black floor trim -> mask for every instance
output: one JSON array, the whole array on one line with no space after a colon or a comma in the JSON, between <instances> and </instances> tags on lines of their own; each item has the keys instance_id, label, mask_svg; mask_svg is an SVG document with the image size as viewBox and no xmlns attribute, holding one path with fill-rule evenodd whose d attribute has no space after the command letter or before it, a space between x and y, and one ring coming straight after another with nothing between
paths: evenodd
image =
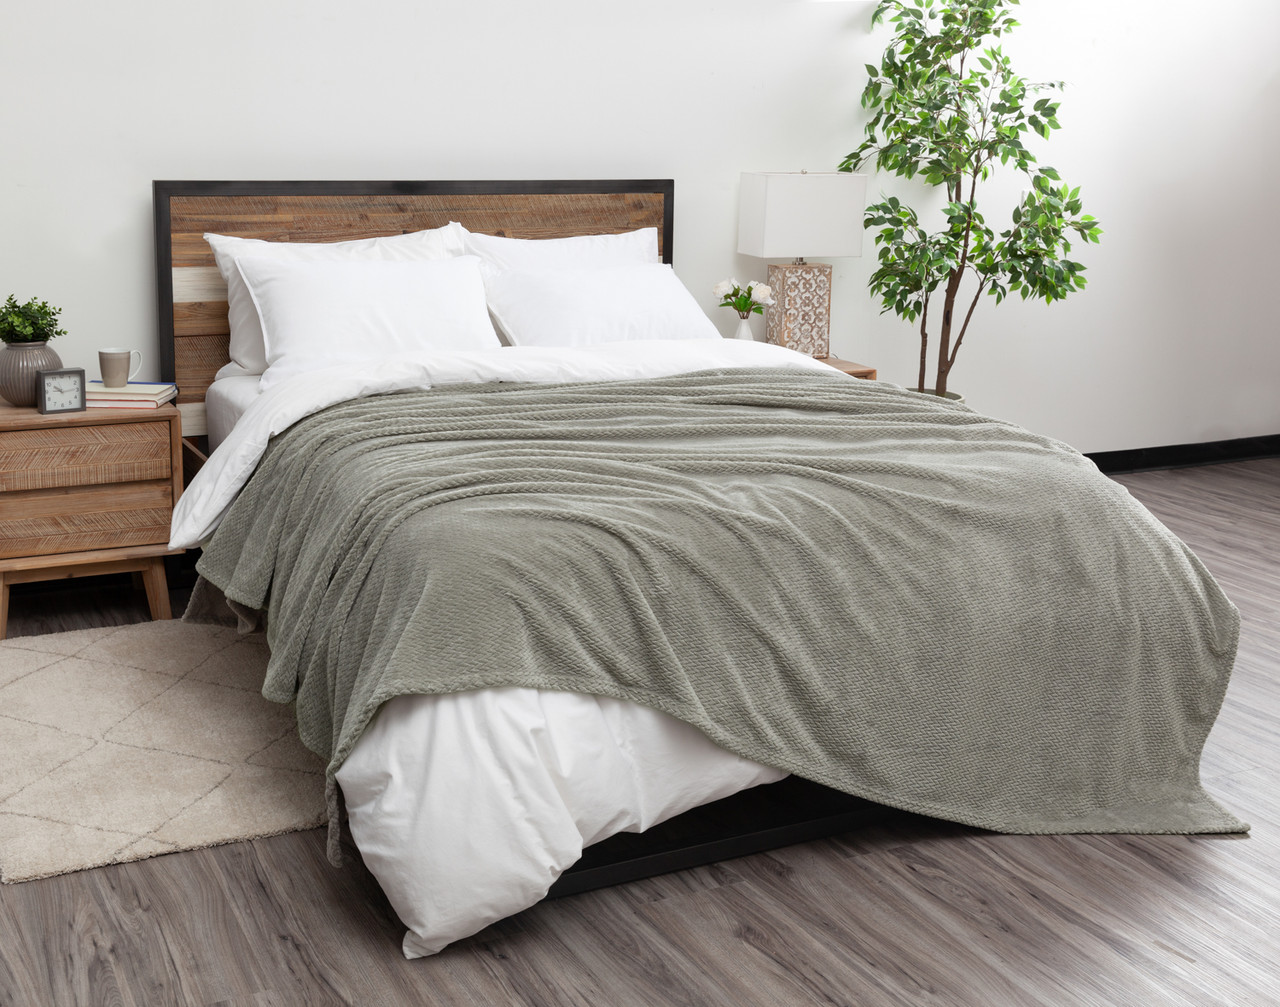
<instances>
[{"instance_id":1,"label":"black floor trim","mask_svg":"<svg viewBox=\"0 0 1280 1007\"><path fill-rule=\"evenodd\" d=\"M1117 451L1086 453L1103 473L1117 473L1153 469L1170 468L1238 461L1257 458L1280 456L1280 434L1202 443Z\"/></svg>"}]
</instances>

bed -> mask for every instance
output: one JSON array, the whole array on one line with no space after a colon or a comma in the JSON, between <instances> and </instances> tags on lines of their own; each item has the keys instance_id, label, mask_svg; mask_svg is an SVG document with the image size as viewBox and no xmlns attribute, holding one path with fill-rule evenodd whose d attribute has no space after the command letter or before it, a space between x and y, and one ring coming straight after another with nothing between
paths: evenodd
<instances>
[{"instance_id":1,"label":"bed","mask_svg":"<svg viewBox=\"0 0 1280 1007\"><path fill-rule=\"evenodd\" d=\"M1195 556L1070 448L965 409L848 376L782 348L714 339L672 284L672 183L612 182L155 183L158 285L164 376L177 381L186 434L215 442L174 515L176 545L206 544L200 572L244 613L265 609L273 662L264 693L298 705L303 740L330 761L331 796L344 796L355 842L407 927L405 955L424 955L546 896L807 838L874 813L867 799L1003 831L1235 831L1245 827L1199 789L1197 761L1229 676L1239 619ZM249 312L268 334L265 358L236 347L237 275L252 296ZM982 605L950 612L953 586L981 594ZM291 263L311 243L330 245L310 264ZM446 331L465 341L426 345L420 333ZM612 307L627 297L646 307L621 317ZM698 807L711 832L679 816Z\"/></svg>"}]
</instances>

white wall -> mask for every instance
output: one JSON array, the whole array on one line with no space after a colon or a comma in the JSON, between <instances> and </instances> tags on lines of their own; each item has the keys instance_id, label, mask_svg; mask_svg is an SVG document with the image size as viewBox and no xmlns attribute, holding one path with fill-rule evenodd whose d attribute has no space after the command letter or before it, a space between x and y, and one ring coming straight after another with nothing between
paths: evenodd
<instances>
[{"instance_id":1,"label":"white wall","mask_svg":"<svg viewBox=\"0 0 1280 1007\"><path fill-rule=\"evenodd\" d=\"M125 0L114 4L9 4L2 19L6 95L0 109L0 295L40 296L62 306L69 335L54 344L66 363L96 371L95 347L118 343L145 351L148 377L157 377L150 190L154 178L436 178L675 177L676 268L725 332L732 332L733 313L714 309L709 287L722 277L763 278L764 263L735 256L737 179L741 170L830 169L860 141L862 64L878 59L885 33L867 34L870 0L660 0L622 6L591 0L436 2L417 0L227 0L217 6ZM1103 220L1104 244L1082 251L1091 287L1062 305L983 304L952 379L976 406L1095 451L1280 432L1280 344L1265 302L1276 272L1280 211L1268 169L1277 162L1275 41L1280 10L1268 0L1237 0L1230 21L1188 1L1027 0L1007 48L1027 76L1068 80L1063 126L1041 158L1082 188L1088 209ZM905 324L877 313L864 288L871 258L836 262L833 349L905 384L914 377L915 340Z\"/></svg>"}]
</instances>

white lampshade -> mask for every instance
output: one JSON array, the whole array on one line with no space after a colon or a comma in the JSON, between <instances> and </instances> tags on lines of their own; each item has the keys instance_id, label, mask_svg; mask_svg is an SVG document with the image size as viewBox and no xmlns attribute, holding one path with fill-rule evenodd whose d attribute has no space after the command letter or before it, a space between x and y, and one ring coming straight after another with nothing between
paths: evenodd
<instances>
[{"instance_id":1,"label":"white lampshade","mask_svg":"<svg viewBox=\"0 0 1280 1007\"><path fill-rule=\"evenodd\" d=\"M738 253L767 259L812 257L829 258L861 255L867 176L841 172L746 172L741 175Z\"/></svg>"}]
</instances>

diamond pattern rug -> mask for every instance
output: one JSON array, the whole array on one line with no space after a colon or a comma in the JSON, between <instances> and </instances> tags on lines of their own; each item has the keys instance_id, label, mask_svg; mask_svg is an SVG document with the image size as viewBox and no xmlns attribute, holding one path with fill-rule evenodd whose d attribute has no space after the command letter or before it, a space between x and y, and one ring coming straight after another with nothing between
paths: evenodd
<instances>
[{"instance_id":1,"label":"diamond pattern rug","mask_svg":"<svg viewBox=\"0 0 1280 1007\"><path fill-rule=\"evenodd\" d=\"M325 822L324 764L298 741L291 708L268 702L259 694L268 655L263 634L239 635L231 628L166 621L11 639L0 644L0 881L11 883L177 851L305 829Z\"/></svg>"}]
</instances>

